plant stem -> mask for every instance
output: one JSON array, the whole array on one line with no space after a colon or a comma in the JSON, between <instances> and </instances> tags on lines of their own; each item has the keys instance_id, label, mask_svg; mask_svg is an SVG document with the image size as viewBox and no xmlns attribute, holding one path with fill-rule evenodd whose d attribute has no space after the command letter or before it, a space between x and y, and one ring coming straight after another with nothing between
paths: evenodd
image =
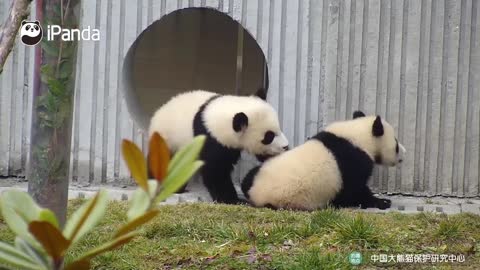
<instances>
[{"instance_id":1,"label":"plant stem","mask_svg":"<svg viewBox=\"0 0 480 270\"><path fill-rule=\"evenodd\" d=\"M60 259L54 260L53 270L62 270L63 268L63 260L65 259L61 258Z\"/></svg>"}]
</instances>

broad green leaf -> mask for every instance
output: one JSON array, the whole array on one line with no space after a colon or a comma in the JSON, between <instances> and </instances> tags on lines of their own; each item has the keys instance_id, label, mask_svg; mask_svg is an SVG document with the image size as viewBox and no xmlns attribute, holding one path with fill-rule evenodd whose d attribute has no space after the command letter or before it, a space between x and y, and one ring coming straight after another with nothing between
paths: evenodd
<instances>
[{"instance_id":1,"label":"broad green leaf","mask_svg":"<svg viewBox=\"0 0 480 270\"><path fill-rule=\"evenodd\" d=\"M169 172L171 172L174 168L174 167L178 166L179 160L182 160L186 154L189 149L191 148L192 144L193 143L190 143L180 148L174 155L169 164L168 171Z\"/></svg>"},{"instance_id":2,"label":"broad green leaf","mask_svg":"<svg viewBox=\"0 0 480 270\"><path fill-rule=\"evenodd\" d=\"M102 245L92 250L91 250L81 257L78 261L87 260L92 258L102 253L109 251L127 243L133 239L134 237L138 235L138 233L136 232L131 232L131 233L124 235L114 239L113 240Z\"/></svg>"},{"instance_id":3,"label":"broad green leaf","mask_svg":"<svg viewBox=\"0 0 480 270\"><path fill-rule=\"evenodd\" d=\"M196 160L202 149L206 139L206 135L199 135L194 138L190 143L181 148L175 155L171 161L169 165L168 172L170 174L174 171L178 169L179 166L184 166L185 164L189 164Z\"/></svg>"},{"instance_id":4,"label":"broad green leaf","mask_svg":"<svg viewBox=\"0 0 480 270\"><path fill-rule=\"evenodd\" d=\"M204 163L203 161L198 160L179 168L176 172L172 172L167 178L161 192L156 199L156 202L161 202L166 199L175 192L183 186ZM168 185L167 183L168 180Z\"/></svg>"},{"instance_id":5,"label":"broad green leaf","mask_svg":"<svg viewBox=\"0 0 480 270\"><path fill-rule=\"evenodd\" d=\"M152 198L156 195L157 189L159 185L159 182L156 180L148 180L149 194L150 198Z\"/></svg>"},{"instance_id":6,"label":"broad green leaf","mask_svg":"<svg viewBox=\"0 0 480 270\"><path fill-rule=\"evenodd\" d=\"M38 270L45 269L36 264L32 259L24 254L19 250L15 249L14 247L0 241L0 263L7 264L24 269Z\"/></svg>"},{"instance_id":7,"label":"broad green leaf","mask_svg":"<svg viewBox=\"0 0 480 270\"><path fill-rule=\"evenodd\" d=\"M0 198L0 202L2 206L2 210L6 208L11 208L19 215L27 221L31 221L37 219L39 215L41 209L27 193L25 192L14 190L10 190L3 193Z\"/></svg>"},{"instance_id":8,"label":"broad green leaf","mask_svg":"<svg viewBox=\"0 0 480 270\"><path fill-rule=\"evenodd\" d=\"M46 269L50 269L51 267L51 261L44 251L40 251L36 249L27 242L21 238L17 236L15 239L15 247L26 255L27 255L37 264L41 266Z\"/></svg>"},{"instance_id":9,"label":"broad green leaf","mask_svg":"<svg viewBox=\"0 0 480 270\"><path fill-rule=\"evenodd\" d=\"M142 189L141 188L137 188L133 194L131 200L130 207L127 213L127 217L129 221L133 220L138 217L144 214L147 210L149 206L151 197Z\"/></svg>"},{"instance_id":10,"label":"broad green leaf","mask_svg":"<svg viewBox=\"0 0 480 270\"><path fill-rule=\"evenodd\" d=\"M73 262L69 264L65 267L65 270L88 270L91 268L91 264L89 259L81 259L83 260L78 260Z\"/></svg>"},{"instance_id":11,"label":"broad green leaf","mask_svg":"<svg viewBox=\"0 0 480 270\"><path fill-rule=\"evenodd\" d=\"M12 231L17 235L23 238L38 248L38 244L28 230L28 223L34 220L38 219L41 208L39 207L27 193L19 191L14 190L10 190L3 193L0 197L0 205L4 219Z\"/></svg>"},{"instance_id":12,"label":"broad green leaf","mask_svg":"<svg viewBox=\"0 0 480 270\"><path fill-rule=\"evenodd\" d=\"M196 161L205 142L206 137L204 135L200 135L195 137L192 142L184 147L176 154L171 163L171 167L169 167L169 171L168 175L163 184L161 193L156 197L156 202L160 202L166 199L184 185L203 164L204 163L200 161Z\"/></svg>"},{"instance_id":13,"label":"broad green leaf","mask_svg":"<svg viewBox=\"0 0 480 270\"><path fill-rule=\"evenodd\" d=\"M134 179L141 188L148 192L148 188L147 181L148 178L147 173L146 161L142 153L138 147L132 142L128 140L122 140L122 151L123 157Z\"/></svg>"},{"instance_id":14,"label":"broad green leaf","mask_svg":"<svg viewBox=\"0 0 480 270\"><path fill-rule=\"evenodd\" d=\"M70 244L70 243L55 226L45 221L34 221L29 224L29 230L34 236L42 245L47 253L55 260L59 259L63 257Z\"/></svg>"},{"instance_id":15,"label":"broad green leaf","mask_svg":"<svg viewBox=\"0 0 480 270\"><path fill-rule=\"evenodd\" d=\"M68 219L64 230L64 234L67 239L74 243L95 226L103 216L105 212L107 206L108 200L107 193L103 190L101 190L91 199L84 204L77 210L73 214L70 219Z\"/></svg>"},{"instance_id":16,"label":"broad green leaf","mask_svg":"<svg viewBox=\"0 0 480 270\"><path fill-rule=\"evenodd\" d=\"M156 216L159 212L158 210L152 210L138 217L124 225L118 230L114 236L115 238L126 234L140 226L148 222Z\"/></svg>"},{"instance_id":17,"label":"broad green leaf","mask_svg":"<svg viewBox=\"0 0 480 270\"><path fill-rule=\"evenodd\" d=\"M159 181L162 182L165 178L167 174L168 165L170 161L170 154L169 150L165 141L159 134L160 133L155 132L150 138L148 160L150 169L154 178Z\"/></svg>"},{"instance_id":18,"label":"broad green leaf","mask_svg":"<svg viewBox=\"0 0 480 270\"><path fill-rule=\"evenodd\" d=\"M50 209L44 208L45 209L41 209L39 213L39 217L38 220L41 221L45 221L51 224L57 228L59 228L58 220L57 219L55 215Z\"/></svg>"}]
</instances>

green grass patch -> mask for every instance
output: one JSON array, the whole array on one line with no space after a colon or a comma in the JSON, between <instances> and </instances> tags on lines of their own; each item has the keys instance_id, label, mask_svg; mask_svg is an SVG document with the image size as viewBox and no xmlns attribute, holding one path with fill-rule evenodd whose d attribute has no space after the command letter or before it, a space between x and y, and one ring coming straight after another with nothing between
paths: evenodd
<instances>
[{"instance_id":1,"label":"green grass patch","mask_svg":"<svg viewBox=\"0 0 480 270\"><path fill-rule=\"evenodd\" d=\"M440 221L440 222L436 231L435 235L445 240L453 239L457 239L461 237L462 235L463 220L456 218L447 218L445 219Z\"/></svg>"},{"instance_id":2,"label":"green grass patch","mask_svg":"<svg viewBox=\"0 0 480 270\"><path fill-rule=\"evenodd\" d=\"M94 269L248 269L452 269L477 269L480 264L480 217L472 214L463 214L450 216L428 213L409 215L395 213L375 214L346 209L339 210L330 208L312 212L281 211L243 206L218 205L206 203L197 203L160 207L160 215L141 229L141 236L121 248L98 257L94 261ZM94 231L88 235L73 248L67 259L70 260L94 246L104 243L121 224L126 221L127 204L123 202L110 202L104 219ZM375 263L369 258L376 254L396 255L401 254L463 254L466 258L464 263L412 264ZM0 240L12 243L13 235L0 218ZM353 252L360 252L364 258L359 266L352 266L347 257ZM70 214L81 205L82 200L72 200L69 205L68 213Z\"/></svg>"},{"instance_id":3,"label":"green grass patch","mask_svg":"<svg viewBox=\"0 0 480 270\"><path fill-rule=\"evenodd\" d=\"M372 222L366 219L363 214L358 214L358 215L341 221L337 221L335 225L335 229L338 235L339 242L346 244L352 243L357 244L366 248L370 247L374 247L378 244L379 240L379 231Z\"/></svg>"},{"instance_id":4,"label":"green grass patch","mask_svg":"<svg viewBox=\"0 0 480 270\"><path fill-rule=\"evenodd\" d=\"M325 209L317 211L312 214L311 221L311 225L312 229L317 230L326 230L331 229L344 218L341 211L340 211L330 207Z\"/></svg>"}]
</instances>

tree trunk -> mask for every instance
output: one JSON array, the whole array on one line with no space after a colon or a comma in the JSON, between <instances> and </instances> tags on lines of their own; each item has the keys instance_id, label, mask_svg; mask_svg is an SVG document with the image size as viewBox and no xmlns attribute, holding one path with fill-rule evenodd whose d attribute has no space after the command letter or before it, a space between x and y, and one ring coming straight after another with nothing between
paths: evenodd
<instances>
[{"instance_id":1,"label":"tree trunk","mask_svg":"<svg viewBox=\"0 0 480 270\"><path fill-rule=\"evenodd\" d=\"M68 178L72 127L75 74L74 70L76 59L76 41L63 41L60 37L48 42L44 35L41 46L37 46L35 65L35 79L32 115L31 143L30 152L30 165L27 175L29 183L28 191L39 204L52 210L58 217L60 224L64 224L66 216L66 209L68 197ZM79 1L61 0L37 0L37 18L45 28L52 24L59 25L64 29L78 28L78 19L74 17L73 9Z\"/></svg>"},{"instance_id":2,"label":"tree trunk","mask_svg":"<svg viewBox=\"0 0 480 270\"><path fill-rule=\"evenodd\" d=\"M14 45L15 40L22 21L27 18L30 13L30 4L33 0L14 0L11 5L9 15L5 22L0 30L0 74L2 73L4 65Z\"/></svg>"}]
</instances>

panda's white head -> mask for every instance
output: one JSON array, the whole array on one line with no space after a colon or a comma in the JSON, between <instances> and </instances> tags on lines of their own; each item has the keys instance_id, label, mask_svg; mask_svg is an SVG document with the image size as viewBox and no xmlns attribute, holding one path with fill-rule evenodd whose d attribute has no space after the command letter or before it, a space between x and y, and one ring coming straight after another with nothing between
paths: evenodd
<instances>
[{"instance_id":1,"label":"panda's white head","mask_svg":"<svg viewBox=\"0 0 480 270\"><path fill-rule=\"evenodd\" d=\"M288 140L281 130L277 113L273 107L265 101L265 91L261 88L254 96L223 96L213 101L205 110L205 121L209 130L216 139L226 146L244 149L248 152L257 156L257 158L273 156L283 152L288 148Z\"/></svg>"},{"instance_id":2,"label":"panda's white head","mask_svg":"<svg viewBox=\"0 0 480 270\"><path fill-rule=\"evenodd\" d=\"M335 123L328 127L327 130L348 139L363 150L378 164L389 166L394 166L402 162L406 151L403 145L399 142L395 136L395 132L392 126L379 116L366 116L362 111L356 111L353 115L354 120Z\"/></svg>"}]
</instances>

